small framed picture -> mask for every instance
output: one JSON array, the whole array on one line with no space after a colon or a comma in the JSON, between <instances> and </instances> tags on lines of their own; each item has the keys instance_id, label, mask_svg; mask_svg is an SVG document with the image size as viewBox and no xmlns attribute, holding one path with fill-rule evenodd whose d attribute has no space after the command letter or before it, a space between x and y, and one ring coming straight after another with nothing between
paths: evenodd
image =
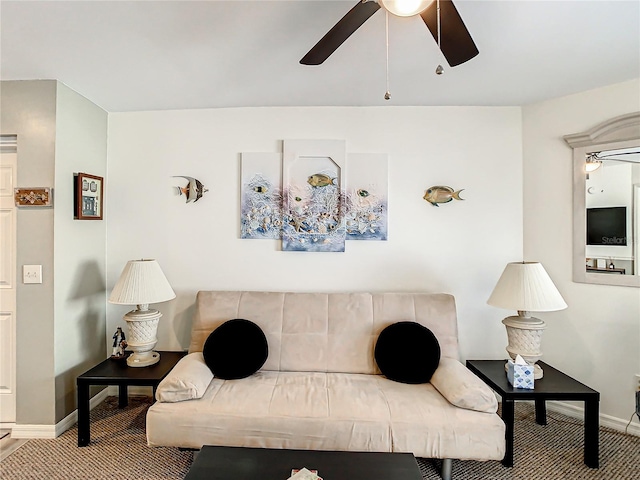
<instances>
[{"instance_id":1,"label":"small framed picture","mask_svg":"<svg viewBox=\"0 0 640 480\"><path fill-rule=\"evenodd\" d=\"M80 220L103 220L103 208L104 202L103 189L103 177L96 176L84 173L77 173L75 177L74 189L75 193L74 198L74 218Z\"/></svg>"}]
</instances>

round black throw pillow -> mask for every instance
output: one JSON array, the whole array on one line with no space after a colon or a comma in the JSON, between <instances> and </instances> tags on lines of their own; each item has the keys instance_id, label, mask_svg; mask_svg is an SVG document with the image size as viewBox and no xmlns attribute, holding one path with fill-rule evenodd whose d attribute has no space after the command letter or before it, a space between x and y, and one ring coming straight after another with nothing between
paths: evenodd
<instances>
[{"instance_id":1,"label":"round black throw pillow","mask_svg":"<svg viewBox=\"0 0 640 480\"><path fill-rule=\"evenodd\" d=\"M205 362L215 376L222 379L239 379L247 377L259 370L264 364L268 355L268 346L266 337L258 325L248 320L242 319L233 319L222 324L211 333L204 344L203 353Z\"/></svg>"},{"instance_id":2,"label":"round black throw pillow","mask_svg":"<svg viewBox=\"0 0 640 480\"><path fill-rule=\"evenodd\" d=\"M374 356L380 370L387 378L401 383L416 384L429 382L439 363L441 352L436 336L426 327L416 322L404 321L387 326L380 334L375 347Z\"/></svg>"}]
</instances>

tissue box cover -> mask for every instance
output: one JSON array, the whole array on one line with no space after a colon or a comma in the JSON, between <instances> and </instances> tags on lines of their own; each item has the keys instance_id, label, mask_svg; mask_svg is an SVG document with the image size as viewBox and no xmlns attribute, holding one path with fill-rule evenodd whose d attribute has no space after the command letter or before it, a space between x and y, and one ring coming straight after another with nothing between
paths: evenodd
<instances>
[{"instance_id":1,"label":"tissue box cover","mask_svg":"<svg viewBox=\"0 0 640 480\"><path fill-rule=\"evenodd\" d=\"M509 383L515 388L532 389L534 388L534 367L525 363L524 365L514 363L512 360L508 360L508 368L507 375Z\"/></svg>"}]
</instances>

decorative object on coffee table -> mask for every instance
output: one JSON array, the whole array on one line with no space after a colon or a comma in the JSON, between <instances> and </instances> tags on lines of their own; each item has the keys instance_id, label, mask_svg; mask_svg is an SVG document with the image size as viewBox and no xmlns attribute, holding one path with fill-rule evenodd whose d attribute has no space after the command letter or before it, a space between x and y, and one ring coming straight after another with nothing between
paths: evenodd
<instances>
[{"instance_id":1,"label":"decorative object on coffee table","mask_svg":"<svg viewBox=\"0 0 640 480\"><path fill-rule=\"evenodd\" d=\"M159 321L163 313L153 309L149 309L149 304L167 301L172 299L176 296L156 260L142 260L130 260L125 267L109 298L109 303L127 305L137 305L136 309L125 314L123 318L127 322L129 331L128 338L128 348L134 352L127 359L127 364L132 367L143 367L155 364L159 361L159 353L152 351L157 342L156 334Z\"/></svg>"},{"instance_id":2,"label":"decorative object on coffee table","mask_svg":"<svg viewBox=\"0 0 640 480\"><path fill-rule=\"evenodd\" d=\"M563 310L567 305L543 266L538 262L515 262L507 264L487 303L492 306L519 311L518 315L506 317L502 322L506 327L508 338L508 345L506 349L513 360L519 353L529 364L534 366L534 378L539 379L543 377L542 368L535 363L542 357L541 344L542 335L546 325L544 321L530 315L531 310L541 312Z\"/></svg>"}]
</instances>

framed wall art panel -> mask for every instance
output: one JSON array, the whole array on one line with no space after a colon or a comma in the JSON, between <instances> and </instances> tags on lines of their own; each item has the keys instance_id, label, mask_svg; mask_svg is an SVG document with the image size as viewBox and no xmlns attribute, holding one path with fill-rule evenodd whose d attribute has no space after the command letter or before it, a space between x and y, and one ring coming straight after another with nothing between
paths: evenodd
<instances>
[{"instance_id":1,"label":"framed wall art panel","mask_svg":"<svg viewBox=\"0 0 640 480\"><path fill-rule=\"evenodd\" d=\"M344 195L346 168L346 148L344 140L285 140L283 150L283 204L282 249L286 251L325 252L343 252L345 248L344 205Z\"/></svg>"},{"instance_id":2,"label":"framed wall art panel","mask_svg":"<svg viewBox=\"0 0 640 480\"><path fill-rule=\"evenodd\" d=\"M282 168L281 153L241 153L241 239L280 239L282 230Z\"/></svg>"},{"instance_id":3,"label":"framed wall art panel","mask_svg":"<svg viewBox=\"0 0 640 480\"><path fill-rule=\"evenodd\" d=\"M345 205L345 224L347 240L374 240L383 241L387 240L388 222L388 162L386 154L363 153L365 154L348 154L348 169Z\"/></svg>"}]
</instances>

